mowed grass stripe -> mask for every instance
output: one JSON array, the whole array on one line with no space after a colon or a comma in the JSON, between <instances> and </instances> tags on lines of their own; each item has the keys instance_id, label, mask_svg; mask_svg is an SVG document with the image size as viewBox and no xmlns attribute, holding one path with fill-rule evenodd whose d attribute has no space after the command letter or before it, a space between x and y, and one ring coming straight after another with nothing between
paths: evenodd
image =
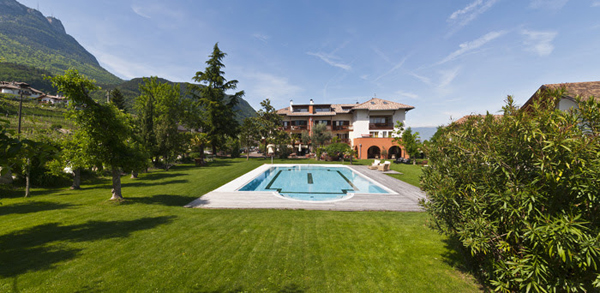
<instances>
[{"instance_id":1,"label":"mowed grass stripe","mask_svg":"<svg viewBox=\"0 0 600 293\"><path fill-rule=\"evenodd\" d=\"M187 165L175 167L169 171L155 170L135 180L123 177L125 202L113 203L107 200L110 195L109 180L102 180L91 185L87 184L82 191L36 189L33 198L4 198L0 207L0 259L5 269L0 268L0 292L66 292L89 291L116 292L199 292L275 292L279 291L298 292L479 292L478 288L471 278L450 265L460 260L448 247L445 238L425 226L425 213L304 211L300 210L217 210L189 209L181 207L197 197L262 164L265 160L218 159L215 164L199 168Z\"/></svg>"}]
</instances>

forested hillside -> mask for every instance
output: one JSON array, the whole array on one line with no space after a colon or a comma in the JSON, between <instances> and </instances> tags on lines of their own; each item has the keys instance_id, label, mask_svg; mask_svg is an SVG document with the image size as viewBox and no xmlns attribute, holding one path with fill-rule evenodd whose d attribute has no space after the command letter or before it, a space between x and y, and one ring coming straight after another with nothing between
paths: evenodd
<instances>
[{"instance_id":1,"label":"forested hillside","mask_svg":"<svg viewBox=\"0 0 600 293\"><path fill-rule=\"evenodd\" d=\"M117 84L123 81L101 67L96 58L78 43L74 38L67 34L60 20L52 17L44 17L39 11L27 7L14 0L0 0L0 55L5 61L39 68L55 74L63 74L66 69L74 68L83 74L92 78L101 84Z\"/></svg>"},{"instance_id":2,"label":"forested hillside","mask_svg":"<svg viewBox=\"0 0 600 293\"><path fill-rule=\"evenodd\" d=\"M143 78L135 78L117 85L106 85L99 91L97 91L92 94L94 98L99 101L106 101L106 92L117 88L124 95L126 107L132 112L136 112L133 108L135 98L140 96L139 85L143 83ZM253 116L257 113L256 112L245 99L240 99L238 105L234 109L237 114L236 119L241 122L245 118ZM186 89L187 83L180 83L180 89L181 95L186 97L191 98ZM158 78L158 81L162 83L174 84L175 82L170 81L162 78Z\"/></svg>"}]
</instances>

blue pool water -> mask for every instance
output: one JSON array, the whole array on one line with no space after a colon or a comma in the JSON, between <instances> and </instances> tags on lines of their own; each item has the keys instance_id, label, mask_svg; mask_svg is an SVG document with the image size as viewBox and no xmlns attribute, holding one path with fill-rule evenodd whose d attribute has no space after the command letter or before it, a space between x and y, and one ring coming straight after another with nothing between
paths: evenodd
<instances>
[{"instance_id":1,"label":"blue pool water","mask_svg":"<svg viewBox=\"0 0 600 293\"><path fill-rule=\"evenodd\" d=\"M349 194L364 193L388 193L387 191L369 180L352 171L351 169L343 167L333 167L302 165L292 166L272 167L238 190L241 191L278 191L282 196L300 200L315 201L325 201L346 198Z\"/></svg>"}]
</instances>

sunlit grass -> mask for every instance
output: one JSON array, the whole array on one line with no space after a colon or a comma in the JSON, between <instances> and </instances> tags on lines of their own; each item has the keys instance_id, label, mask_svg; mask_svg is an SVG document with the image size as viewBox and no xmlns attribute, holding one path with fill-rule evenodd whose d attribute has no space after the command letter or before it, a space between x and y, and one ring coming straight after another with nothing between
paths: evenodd
<instances>
[{"instance_id":1,"label":"sunlit grass","mask_svg":"<svg viewBox=\"0 0 600 293\"><path fill-rule=\"evenodd\" d=\"M155 170L135 180L123 176L123 193L126 200L119 203L108 201L110 194L109 180L100 180L83 185L81 191L34 189L30 199L21 198L19 192L6 192L0 207L0 292L124 292L364 292L479 292L478 287L471 277L459 270L460 260L447 239L426 227L426 213L305 211L301 210L220 210L188 209L181 206L264 163L265 159L218 159L205 167L178 165L169 171Z\"/></svg>"}]
</instances>

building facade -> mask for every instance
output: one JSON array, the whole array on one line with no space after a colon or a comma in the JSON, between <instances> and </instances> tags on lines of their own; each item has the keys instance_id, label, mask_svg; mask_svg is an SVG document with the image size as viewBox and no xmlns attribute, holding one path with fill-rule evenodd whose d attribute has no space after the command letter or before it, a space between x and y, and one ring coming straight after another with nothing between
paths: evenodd
<instances>
[{"instance_id":1,"label":"building facade","mask_svg":"<svg viewBox=\"0 0 600 293\"><path fill-rule=\"evenodd\" d=\"M393 139L397 130L396 125L398 121L404 124L406 113L414 107L403 104L376 98L374 98L366 102L353 104L314 104L312 100L307 104L294 105L290 100L290 106L276 111L283 119L283 129L295 138L293 146L299 154L305 154L309 147L300 143L301 132L307 131L310 135L315 124L325 124L328 130L342 142L350 145L357 153L358 159L375 158L382 158L382 154L387 153L387 158L408 157L403 147L394 143Z\"/></svg>"}]
</instances>

